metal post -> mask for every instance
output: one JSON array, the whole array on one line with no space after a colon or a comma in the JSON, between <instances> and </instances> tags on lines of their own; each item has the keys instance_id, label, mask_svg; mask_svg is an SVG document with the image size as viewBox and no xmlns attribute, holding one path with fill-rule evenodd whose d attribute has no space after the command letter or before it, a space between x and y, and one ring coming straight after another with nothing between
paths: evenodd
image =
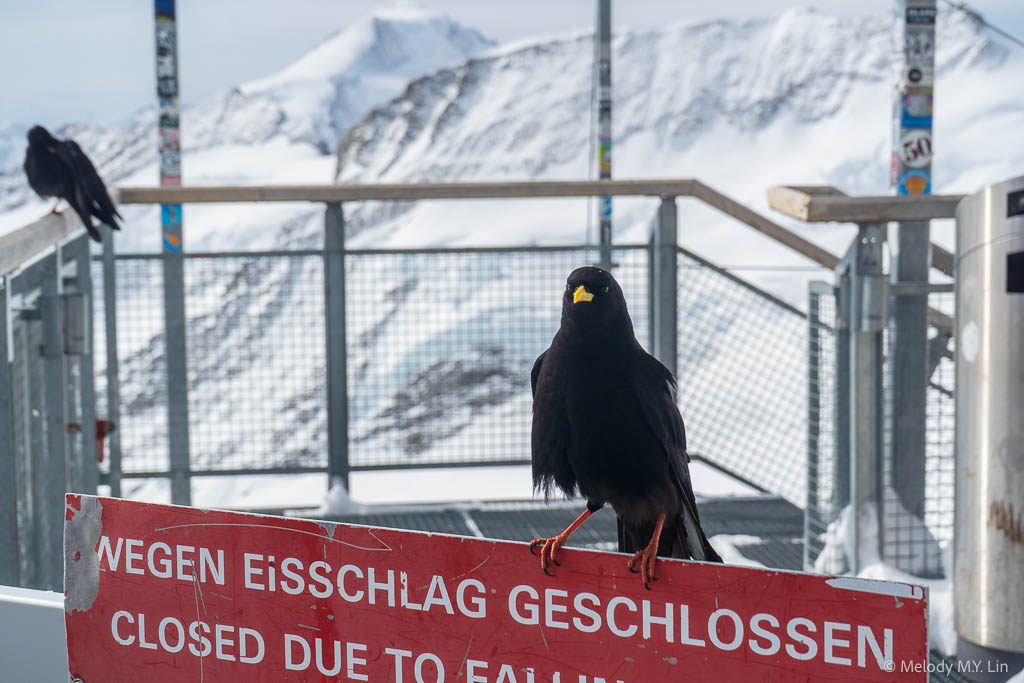
<instances>
[{"instance_id":1,"label":"metal post","mask_svg":"<svg viewBox=\"0 0 1024 683\"><path fill-rule=\"evenodd\" d=\"M168 436L171 478L172 503L186 505L191 503L186 337L187 332L184 296L182 207L178 205L161 205L163 273L167 378L168 384ZM179 109L179 89L177 62L177 40L175 0L155 0L155 34L157 91L159 106L159 149L161 186L177 186L181 184L181 167Z\"/></svg>"},{"instance_id":2,"label":"metal post","mask_svg":"<svg viewBox=\"0 0 1024 683\"><path fill-rule=\"evenodd\" d=\"M821 348L820 343L820 296L814 287L814 283L810 283L807 314L808 328L808 450L804 520L803 568L808 571L812 570L815 557L812 553L811 540L821 522L818 496L820 447L820 394L821 390L820 373ZM812 524L812 517L816 524Z\"/></svg>"},{"instance_id":3,"label":"metal post","mask_svg":"<svg viewBox=\"0 0 1024 683\"><path fill-rule=\"evenodd\" d=\"M936 0L905 0L901 3L904 14L904 63L894 108L893 135L893 149L890 183L897 193L903 195L916 195L929 194L931 189L932 131L933 112Z\"/></svg>"},{"instance_id":4,"label":"metal post","mask_svg":"<svg viewBox=\"0 0 1024 683\"><path fill-rule=\"evenodd\" d=\"M611 0L598 0L597 13L596 49L599 91L598 100L598 143L597 147L599 179L612 179L612 158L611 154L612 140L611 107ZM599 262L600 267L608 271L612 269L612 197L600 197L599 243L600 247Z\"/></svg>"},{"instance_id":5,"label":"metal post","mask_svg":"<svg viewBox=\"0 0 1024 683\"><path fill-rule=\"evenodd\" d=\"M653 319L653 334L651 340L652 353L675 375L677 368L677 289L678 285L677 264L677 213L675 197L662 197L654 227L651 275L655 281L652 290L654 295L650 305L650 312Z\"/></svg>"},{"instance_id":6,"label":"metal post","mask_svg":"<svg viewBox=\"0 0 1024 683\"><path fill-rule=\"evenodd\" d=\"M961 201L956 210L956 338L955 433L954 576L952 581L958 658L981 665L970 676L975 682L1003 681L1024 666L1024 524L1024 430L1021 420L1024 388L1024 175L985 187Z\"/></svg>"},{"instance_id":7,"label":"metal post","mask_svg":"<svg viewBox=\"0 0 1024 683\"><path fill-rule=\"evenodd\" d=\"M889 344L891 430L890 435L892 485L904 508L923 521L925 496L926 388L929 380L928 363L928 293L906 293L893 297ZM926 221L900 223L894 239L889 239L892 256L890 279L894 284L909 283L927 285L930 266L930 224Z\"/></svg>"},{"instance_id":8,"label":"metal post","mask_svg":"<svg viewBox=\"0 0 1024 683\"><path fill-rule=\"evenodd\" d=\"M40 521L40 566L39 577L42 585L51 590L63 590L63 542L64 494L67 490L67 465L68 461L65 378L65 362L61 296L62 286L60 274L61 250L59 245L54 253L44 258L40 263L42 343L39 347L43 366L43 426L44 448L36 454L34 466L39 475L38 504L36 512Z\"/></svg>"},{"instance_id":9,"label":"metal post","mask_svg":"<svg viewBox=\"0 0 1024 683\"><path fill-rule=\"evenodd\" d=\"M168 389L168 438L170 465L172 503L182 505L189 505L191 501L188 390L186 339L187 332L184 293L183 254L163 249L163 285L165 321L166 365Z\"/></svg>"},{"instance_id":10,"label":"metal post","mask_svg":"<svg viewBox=\"0 0 1024 683\"><path fill-rule=\"evenodd\" d=\"M851 382L851 357L850 353L851 341L851 278L848 258L844 258L836 277L836 327L835 370L836 375L835 394L835 462L833 470L834 509L837 514L850 503L850 486L851 418L850 414Z\"/></svg>"},{"instance_id":11,"label":"metal post","mask_svg":"<svg viewBox=\"0 0 1024 683\"><path fill-rule=\"evenodd\" d=\"M41 574L44 561L42 556L45 497L47 482L43 473L47 464L45 431L45 398L42 357L38 352L43 343L40 321L41 313L37 299L35 309L23 309L19 326L21 389L21 418L23 425L24 441L19 457L18 488L24 495L21 504L23 519L21 542L21 583L23 587L46 588ZM25 285L29 273L24 273L17 279L22 292L32 287ZM30 270L35 272L37 265Z\"/></svg>"},{"instance_id":12,"label":"metal post","mask_svg":"<svg viewBox=\"0 0 1024 683\"><path fill-rule=\"evenodd\" d=\"M103 233L103 276L105 340L107 392L107 421L115 428L108 432L109 484L111 497L121 497L121 479L122 475L120 433L118 428L120 420L119 367L117 348L117 286L113 231L106 226L100 226Z\"/></svg>"},{"instance_id":13,"label":"metal post","mask_svg":"<svg viewBox=\"0 0 1024 683\"><path fill-rule=\"evenodd\" d=\"M70 491L96 495L99 476L95 435L95 390L92 297L91 249L89 237L83 234L65 246L64 252L75 267L75 279L64 281L68 290L63 298L64 312L66 365L68 372L67 383L76 402L69 417L78 426L74 431L69 424L68 438L74 445L68 483Z\"/></svg>"},{"instance_id":14,"label":"metal post","mask_svg":"<svg viewBox=\"0 0 1024 683\"><path fill-rule=\"evenodd\" d=\"M858 235L852 248L851 277L851 303L852 323L850 350L851 369L850 406L851 503L854 517L849 529L850 572L857 573L869 558L861 557L861 544L871 537L878 539L878 509L880 498L881 455L883 446L882 415L882 332L885 326L887 295L882 267L884 231L880 224L858 225ZM867 511L874 508L874 521ZM878 549L871 549L873 555Z\"/></svg>"},{"instance_id":15,"label":"metal post","mask_svg":"<svg viewBox=\"0 0 1024 683\"><path fill-rule=\"evenodd\" d=\"M343 485L347 491L349 486L347 368L345 302L345 244L343 211L340 203L327 203L325 214L324 253L325 308L326 320L326 346L328 419L328 469L330 486Z\"/></svg>"},{"instance_id":16,"label":"metal post","mask_svg":"<svg viewBox=\"0 0 1024 683\"><path fill-rule=\"evenodd\" d=\"M19 495L16 463L12 385L12 375L10 361L8 306L8 284L4 277L0 282L0 585L19 586L20 571L19 532L17 510L17 502Z\"/></svg>"}]
</instances>

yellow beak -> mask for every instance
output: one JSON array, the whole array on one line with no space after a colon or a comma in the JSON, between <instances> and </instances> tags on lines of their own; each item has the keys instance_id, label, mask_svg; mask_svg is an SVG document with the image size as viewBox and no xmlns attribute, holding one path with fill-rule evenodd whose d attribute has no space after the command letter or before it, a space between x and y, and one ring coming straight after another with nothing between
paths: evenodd
<instances>
[{"instance_id":1,"label":"yellow beak","mask_svg":"<svg viewBox=\"0 0 1024 683\"><path fill-rule=\"evenodd\" d=\"M588 292L582 284L574 291L573 298L573 303L575 304L581 301L588 302L593 301L594 295Z\"/></svg>"}]
</instances>

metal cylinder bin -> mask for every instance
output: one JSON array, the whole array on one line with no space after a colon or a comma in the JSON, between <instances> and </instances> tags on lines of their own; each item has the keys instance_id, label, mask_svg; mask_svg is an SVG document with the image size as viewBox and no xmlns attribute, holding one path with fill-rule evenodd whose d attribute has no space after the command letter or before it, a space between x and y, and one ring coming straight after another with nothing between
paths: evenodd
<instances>
[{"instance_id":1,"label":"metal cylinder bin","mask_svg":"<svg viewBox=\"0 0 1024 683\"><path fill-rule=\"evenodd\" d=\"M1024 661L1024 176L990 186L964 199L957 208L956 334L956 498L954 555L956 628L960 639L959 657L995 652L1002 661Z\"/></svg>"}]
</instances>

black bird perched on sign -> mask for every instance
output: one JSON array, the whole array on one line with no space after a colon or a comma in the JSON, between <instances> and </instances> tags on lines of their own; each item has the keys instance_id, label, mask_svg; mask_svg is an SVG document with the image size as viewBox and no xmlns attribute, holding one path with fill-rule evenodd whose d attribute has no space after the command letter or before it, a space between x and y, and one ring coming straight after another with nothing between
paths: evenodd
<instances>
[{"instance_id":1,"label":"black bird perched on sign","mask_svg":"<svg viewBox=\"0 0 1024 683\"><path fill-rule=\"evenodd\" d=\"M27 135L29 143L23 167L30 185L35 192L42 197L57 197L57 202L50 213L55 213L61 199L65 199L78 215L92 238L97 242L101 242L101 235L91 220L93 216L114 229L119 229L115 218L121 218L110 198L106 188L92 163L72 139L59 140L43 127L38 125L30 129Z\"/></svg>"},{"instance_id":2,"label":"black bird perched on sign","mask_svg":"<svg viewBox=\"0 0 1024 683\"><path fill-rule=\"evenodd\" d=\"M722 562L701 528L688 469L684 425L674 399L675 381L670 371L637 343L622 290L610 273L595 267L581 267L569 274L562 304L561 325L549 348L536 359L531 375L533 393L532 468L534 487L548 494L556 487L569 496L579 493L587 498L587 509L559 536L532 540L531 551L541 547L541 567L546 573L570 535L607 502L614 508L618 521L619 551L634 553L628 569L640 572L645 588L653 578L656 555Z\"/></svg>"}]
</instances>

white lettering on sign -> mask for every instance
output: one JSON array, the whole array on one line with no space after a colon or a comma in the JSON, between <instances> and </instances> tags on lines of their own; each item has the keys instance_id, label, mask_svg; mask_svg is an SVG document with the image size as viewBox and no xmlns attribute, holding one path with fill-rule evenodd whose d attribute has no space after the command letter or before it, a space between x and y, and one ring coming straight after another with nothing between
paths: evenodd
<instances>
[{"instance_id":1,"label":"white lettering on sign","mask_svg":"<svg viewBox=\"0 0 1024 683\"><path fill-rule=\"evenodd\" d=\"M97 551L101 569L118 573L124 552L124 572L129 574L150 575L157 578L191 581L196 577L202 584L211 581L219 585L225 585L225 566L224 551L218 548L214 553L209 548L177 545L172 549L168 544L161 542L152 543L146 551L136 550L145 547L144 540L117 538L115 542L105 535L99 539ZM198 549L198 562L194 557Z\"/></svg>"},{"instance_id":2,"label":"white lettering on sign","mask_svg":"<svg viewBox=\"0 0 1024 683\"><path fill-rule=\"evenodd\" d=\"M123 646L136 646L143 649L160 650L173 654L181 652L188 643L188 651L195 657L207 657L212 653L218 660L255 664L262 662L266 651L263 636L255 629L227 624L214 624L212 629L206 621L196 620L186 625L175 616L167 616L160 620L155 635L147 626L146 614L119 610L113 614L109 625L114 641ZM205 637L212 632L213 639Z\"/></svg>"},{"instance_id":3,"label":"white lettering on sign","mask_svg":"<svg viewBox=\"0 0 1024 683\"><path fill-rule=\"evenodd\" d=\"M691 619L689 605L643 600L639 604L626 596L613 596L602 609L600 597L586 591L572 596L561 589L546 589L543 594L529 584L519 584L510 591L507 602L510 615L518 624L592 633L604 628L612 634L626 639L640 635L643 639L703 648L709 645L723 651L734 651L745 645L753 654L769 657L782 652L796 661L808 661L821 656L826 663L851 666L855 652L859 668L867 668L869 660L882 671L891 671L893 634L891 628L883 628L880 635L869 626L827 621L817 623L804 617L794 617L784 621L772 614L760 612L746 617L739 611L723 607L711 612L704 624ZM813 636L820 631L823 635L821 649ZM856 643L845 634L857 634ZM679 629L677 634L675 616L677 609Z\"/></svg>"},{"instance_id":4,"label":"white lettering on sign","mask_svg":"<svg viewBox=\"0 0 1024 683\"><path fill-rule=\"evenodd\" d=\"M284 637L285 659L285 669L295 671L306 671L313 665L322 676L338 676L344 666L348 679L364 681L368 680L368 674L363 670L367 662L365 657L358 656L356 652L365 653L369 647L363 643L349 642L343 643L337 640L326 642L323 638L315 637L312 644L302 635L286 633Z\"/></svg>"},{"instance_id":5,"label":"white lettering on sign","mask_svg":"<svg viewBox=\"0 0 1024 683\"><path fill-rule=\"evenodd\" d=\"M779 652L781 644L779 637L772 631L767 630L761 626L761 622L767 622L774 629L779 628L779 622L777 618L770 614L764 613L758 613L753 616L750 621L750 629L753 636L748 642L749 647L757 654L765 656L773 656ZM770 643L766 646L762 646L759 639L763 639Z\"/></svg>"}]
</instances>

